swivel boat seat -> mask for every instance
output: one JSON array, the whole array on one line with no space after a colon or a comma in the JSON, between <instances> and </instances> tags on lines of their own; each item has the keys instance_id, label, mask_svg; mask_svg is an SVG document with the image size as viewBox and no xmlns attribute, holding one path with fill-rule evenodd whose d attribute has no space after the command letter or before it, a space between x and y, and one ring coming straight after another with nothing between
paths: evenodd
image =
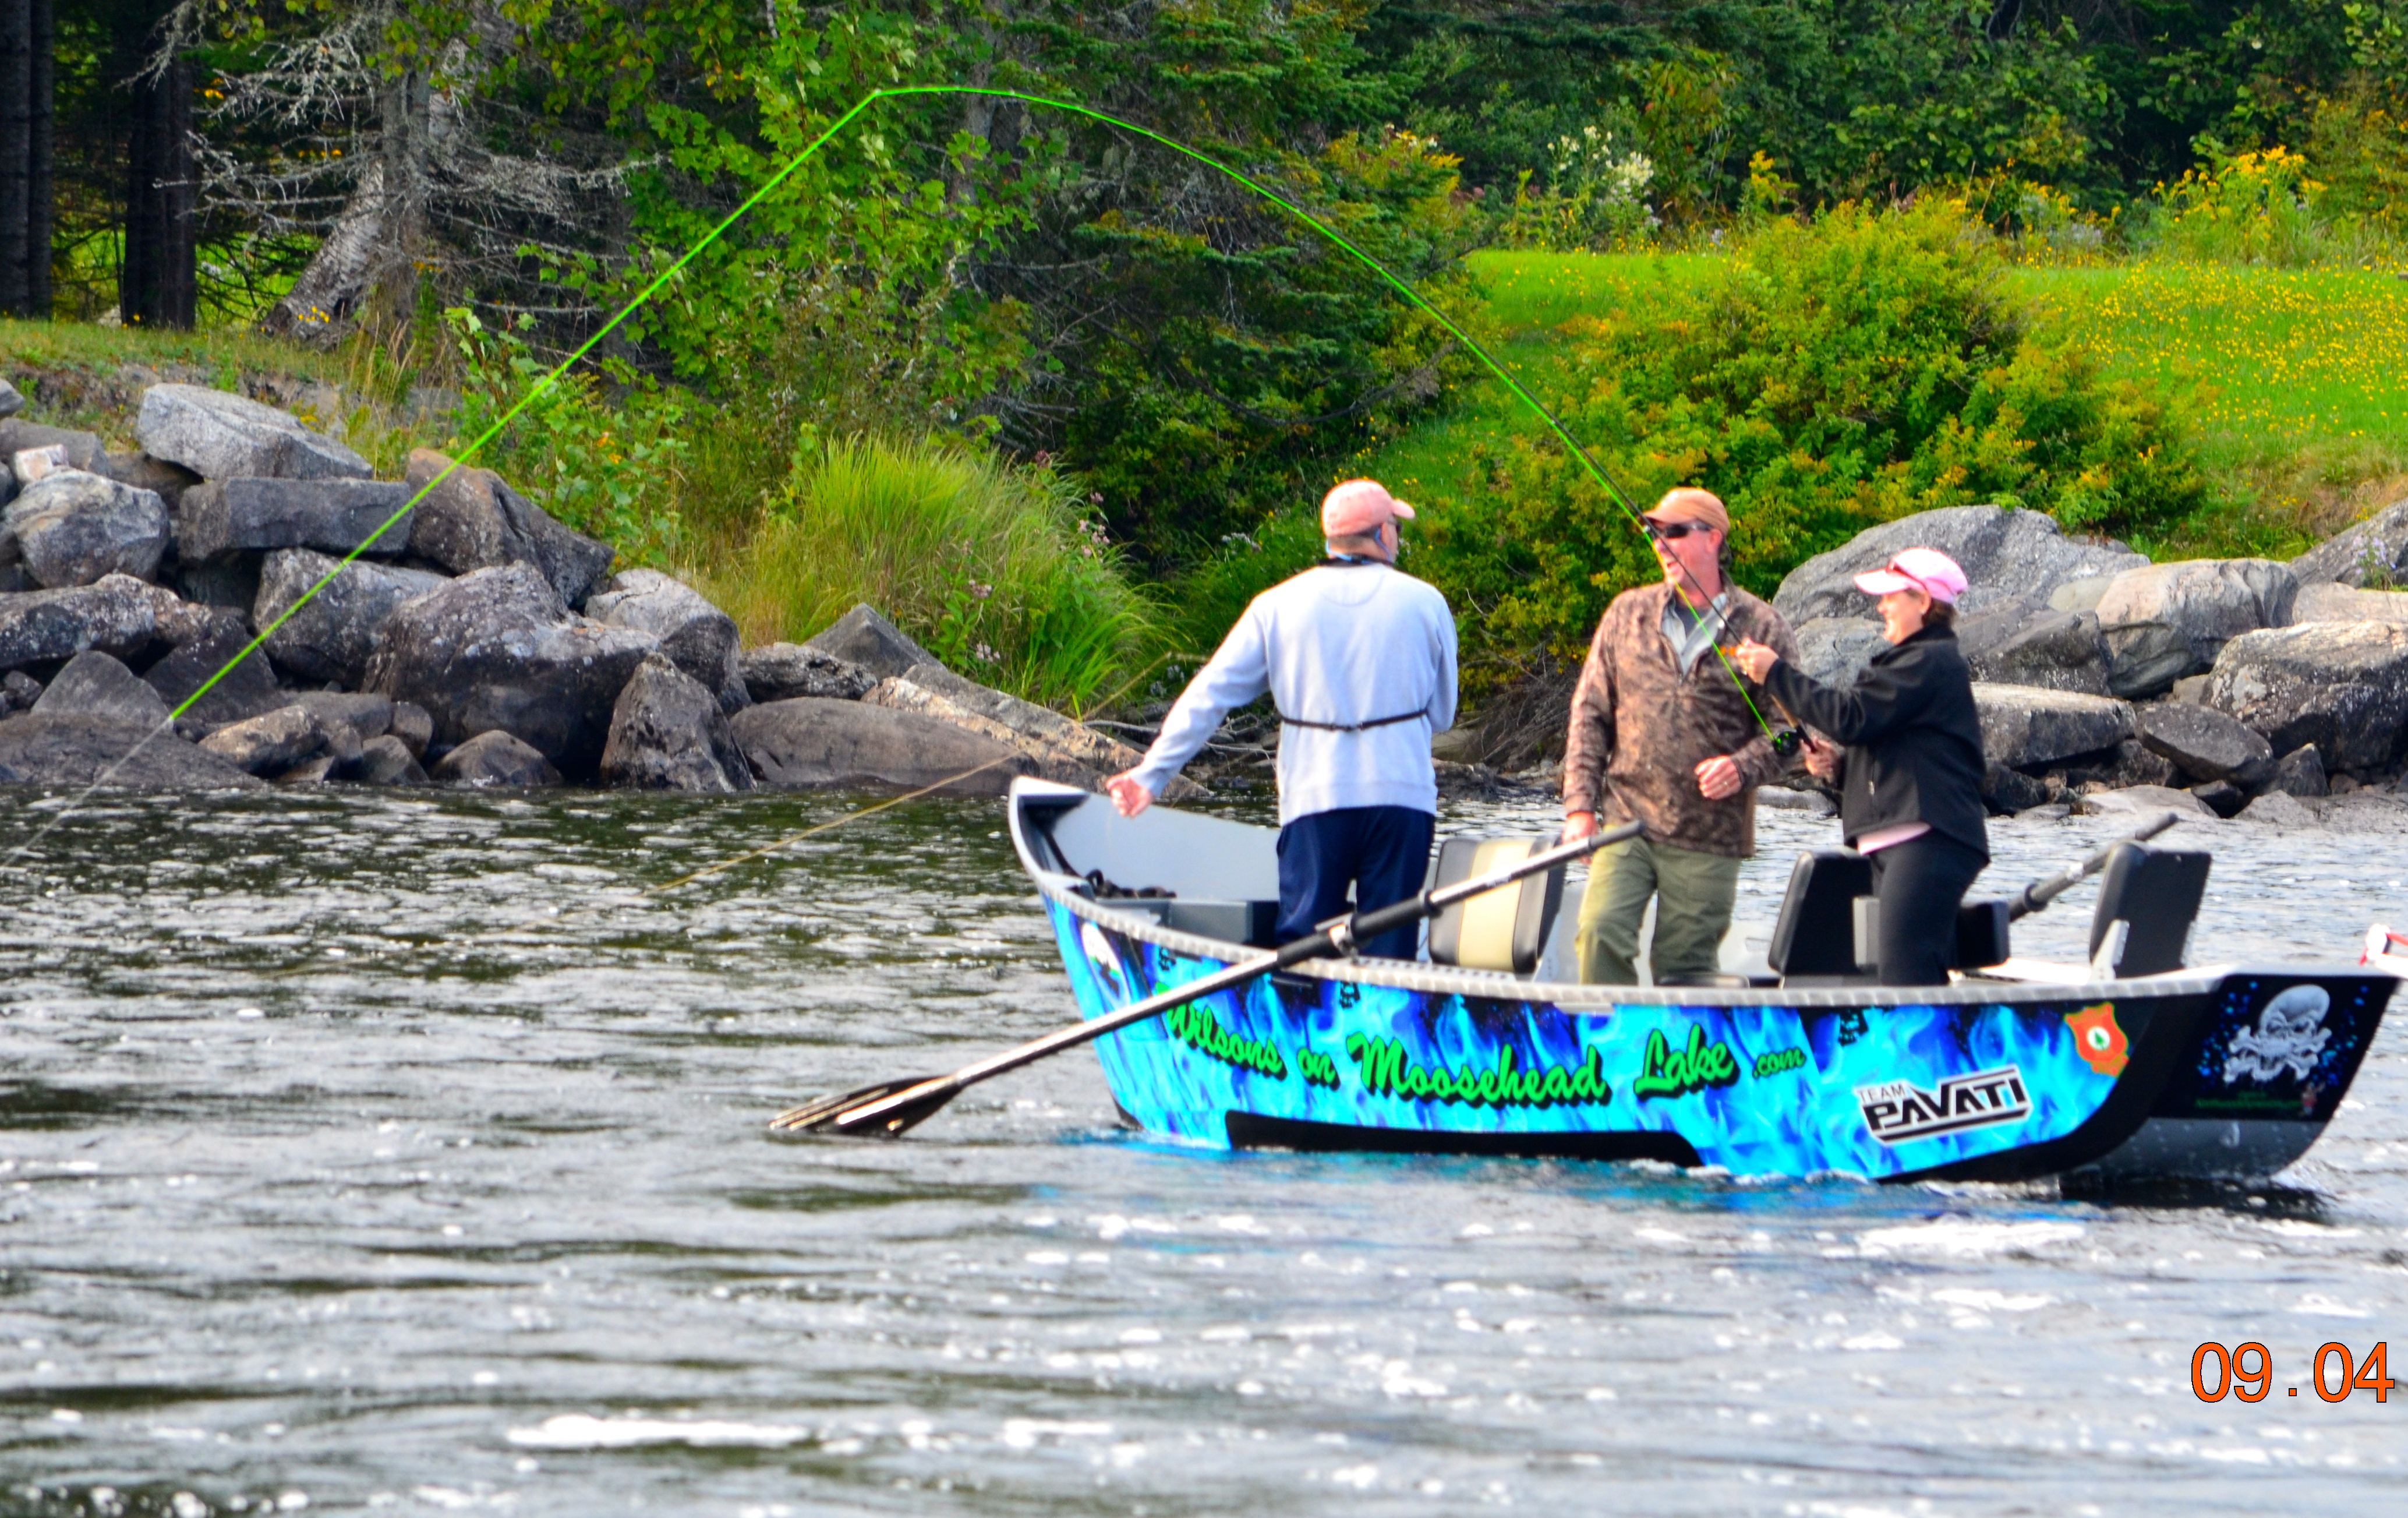
<instances>
[{"instance_id":1,"label":"swivel boat seat","mask_svg":"<svg viewBox=\"0 0 2408 1518\"><path fill-rule=\"evenodd\" d=\"M1567 869L1561 866L1448 908L1431 922L1426 945L1432 963L1530 976L1538 970L1562 902ZM1556 837L1453 837L1440 842L1429 888L1448 886L1519 861L1558 841Z\"/></svg>"},{"instance_id":2,"label":"swivel boat seat","mask_svg":"<svg viewBox=\"0 0 2408 1518\"><path fill-rule=\"evenodd\" d=\"M2212 859L2208 852L2154 848L2138 843L2126 843L2114 850L2104 869L2089 938L2092 968L2097 979L2119 979L2167 973L2184 968L2189 938L2202 900Z\"/></svg>"}]
</instances>

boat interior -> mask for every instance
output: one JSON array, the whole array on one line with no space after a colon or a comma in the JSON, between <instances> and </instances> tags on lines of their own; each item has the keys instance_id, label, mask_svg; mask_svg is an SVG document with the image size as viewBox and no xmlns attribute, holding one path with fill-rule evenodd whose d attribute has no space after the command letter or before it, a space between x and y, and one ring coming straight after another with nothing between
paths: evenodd
<instances>
[{"instance_id":1,"label":"boat interior","mask_svg":"<svg viewBox=\"0 0 2408 1518\"><path fill-rule=\"evenodd\" d=\"M1275 830L1159 806L1124 819L1103 796L1024 781L1015 788L1012 827L1025 859L1059 884L1113 911L1146 918L1172 931L1258 949L1273 947L1278 885ZM2088 962L2078 964L2018 958L2012 953L2008 901L1971 901L1960 910L1952 976L2070 986L2165 975L2182 970L2212 861L2208 853L2128 843L2117 847L2105 867L2090 929ZM1759 967L1660 980L1656 984L1722 988L1839 988L1879 984L1877 914L1870 860L1849 849L1801 852L1794 866ZM1541 976L1564 919L1565 871L1562 867L1450 907L1429 924L1423 951L1433 964L1533 977ZM1510 863L1555 842L1550 836L1443 838L1432 862L1429 886L1444 886Z\"/></svg>"}]
</instances>

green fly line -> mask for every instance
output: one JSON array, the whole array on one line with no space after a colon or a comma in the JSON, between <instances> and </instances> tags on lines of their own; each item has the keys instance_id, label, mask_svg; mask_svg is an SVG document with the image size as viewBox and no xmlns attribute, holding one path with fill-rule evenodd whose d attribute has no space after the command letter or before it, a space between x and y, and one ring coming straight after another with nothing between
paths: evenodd
<instances>
[{"instance_id":1,"label":"green fly line","mask_svg":"<svg viewBox=\"0 0 2408 1518\"><path fill-rule=\"evenodd\" d=\"M1011 90L963 85L919 85L875 89L852 106L669 266L663 269L617 312L534 383L523 397L461 449L450 462L186 698L150 736L168 728L415 508L435 489L479 453L609 336L829 142L880 100L917 96L974 95L1010 100L1081 116L1148 140L1216 171L1273 203L1365 266L1459 342L1546 425L1643 533L1646 520L1617 483L1561 421L1485 347L1382 261L1283 195L1247 174L1174 138L1089 107ZM1715 650L1759 727L1770 737L1772 732L1717 643ZM140 748L138 745L84 792L104 786Z\"/></svg>"}]
</instances>

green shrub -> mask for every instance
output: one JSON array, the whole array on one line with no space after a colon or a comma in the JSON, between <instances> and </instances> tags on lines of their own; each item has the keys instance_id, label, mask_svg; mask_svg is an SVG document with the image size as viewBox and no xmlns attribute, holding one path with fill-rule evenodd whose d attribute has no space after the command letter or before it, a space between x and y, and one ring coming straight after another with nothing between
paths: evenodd
<instances>
[{"instance_id":1,"label":"green shrub","mask_svg":"<svg viewBox=\"0 0 2408 1518\"><path fill-rule=\"evenodd\" d=\"M2205 494L2186 422L2139 388L2106 382L2080 346L2037 336L2030 313L2009 294L1993 240L1956 206L1937 202L1885 212L1842 206L1805 224L1777 221L1702 282L1589 325L1560 408L1566 423L1643 507L1674 484L1704 484L1731 506L1737 579L1766 595L1795 564L1882 520L1944 506L1989 501L2049 511L2070 528L2123 534L2185 515ZM1474 649L1578 651L1611 596L1659 574L1631 519L1550 436L1518 436L1488 450L1480 497L1433 501L1419 571L1449 592Z\"/></svg>"},{"instance_id":2,"label":"green shrub","mask_svg":"<svg viewBox=\"0 0 2408 1518\"><path fill-rule=\"evenodd\" d=\"M1080 712L1111 696L1138 672L1140 651L1154 635L1154 611L1124 576L1118 556L1070 480L1052 469L1012 466L960 441L932 437L906 441L862 437L824 443L808 427L795 450L789 477L747 537L696 572L696 584L736 617L748 643L808 638L859 601L873 604L956 672L1035 701Z\"/></svg>"}]
</instances>

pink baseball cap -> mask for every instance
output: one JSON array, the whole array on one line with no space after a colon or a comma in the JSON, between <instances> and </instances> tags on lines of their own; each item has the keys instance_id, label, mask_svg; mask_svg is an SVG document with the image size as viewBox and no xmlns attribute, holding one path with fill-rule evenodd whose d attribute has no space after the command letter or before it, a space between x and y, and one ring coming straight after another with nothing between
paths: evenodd
<instances>
[{"instance_id":1,"label":"pink baseball cap","mask_svg":"<svg viewBox=\"0 0 2408 1518\"><path fill-rule=\"evenodd\" d=\"M1894 557L1884 569L1856 575L1855 585L1867 595L1879 596L1908 588L1921 588L1936 602L1952 604L1969 585L1964 571L1951 557L1936 550L1918 547L1905 550Z\"/></svg>"},{"instance_id":2,"label":"pink baseball cap","mask_svg":"<svg viewBox=\"0 0 2408 1518\"><path fill-rule=\"evenodd\" d=\"M1325 538L1369 536L1391 519L1412 520L1416 513L1409 504L1393 497L1383 484L1369 479L1354 479L1339 484L1327 493L1322 505L1321 519Z\"/></svg>"}]
</instances>

